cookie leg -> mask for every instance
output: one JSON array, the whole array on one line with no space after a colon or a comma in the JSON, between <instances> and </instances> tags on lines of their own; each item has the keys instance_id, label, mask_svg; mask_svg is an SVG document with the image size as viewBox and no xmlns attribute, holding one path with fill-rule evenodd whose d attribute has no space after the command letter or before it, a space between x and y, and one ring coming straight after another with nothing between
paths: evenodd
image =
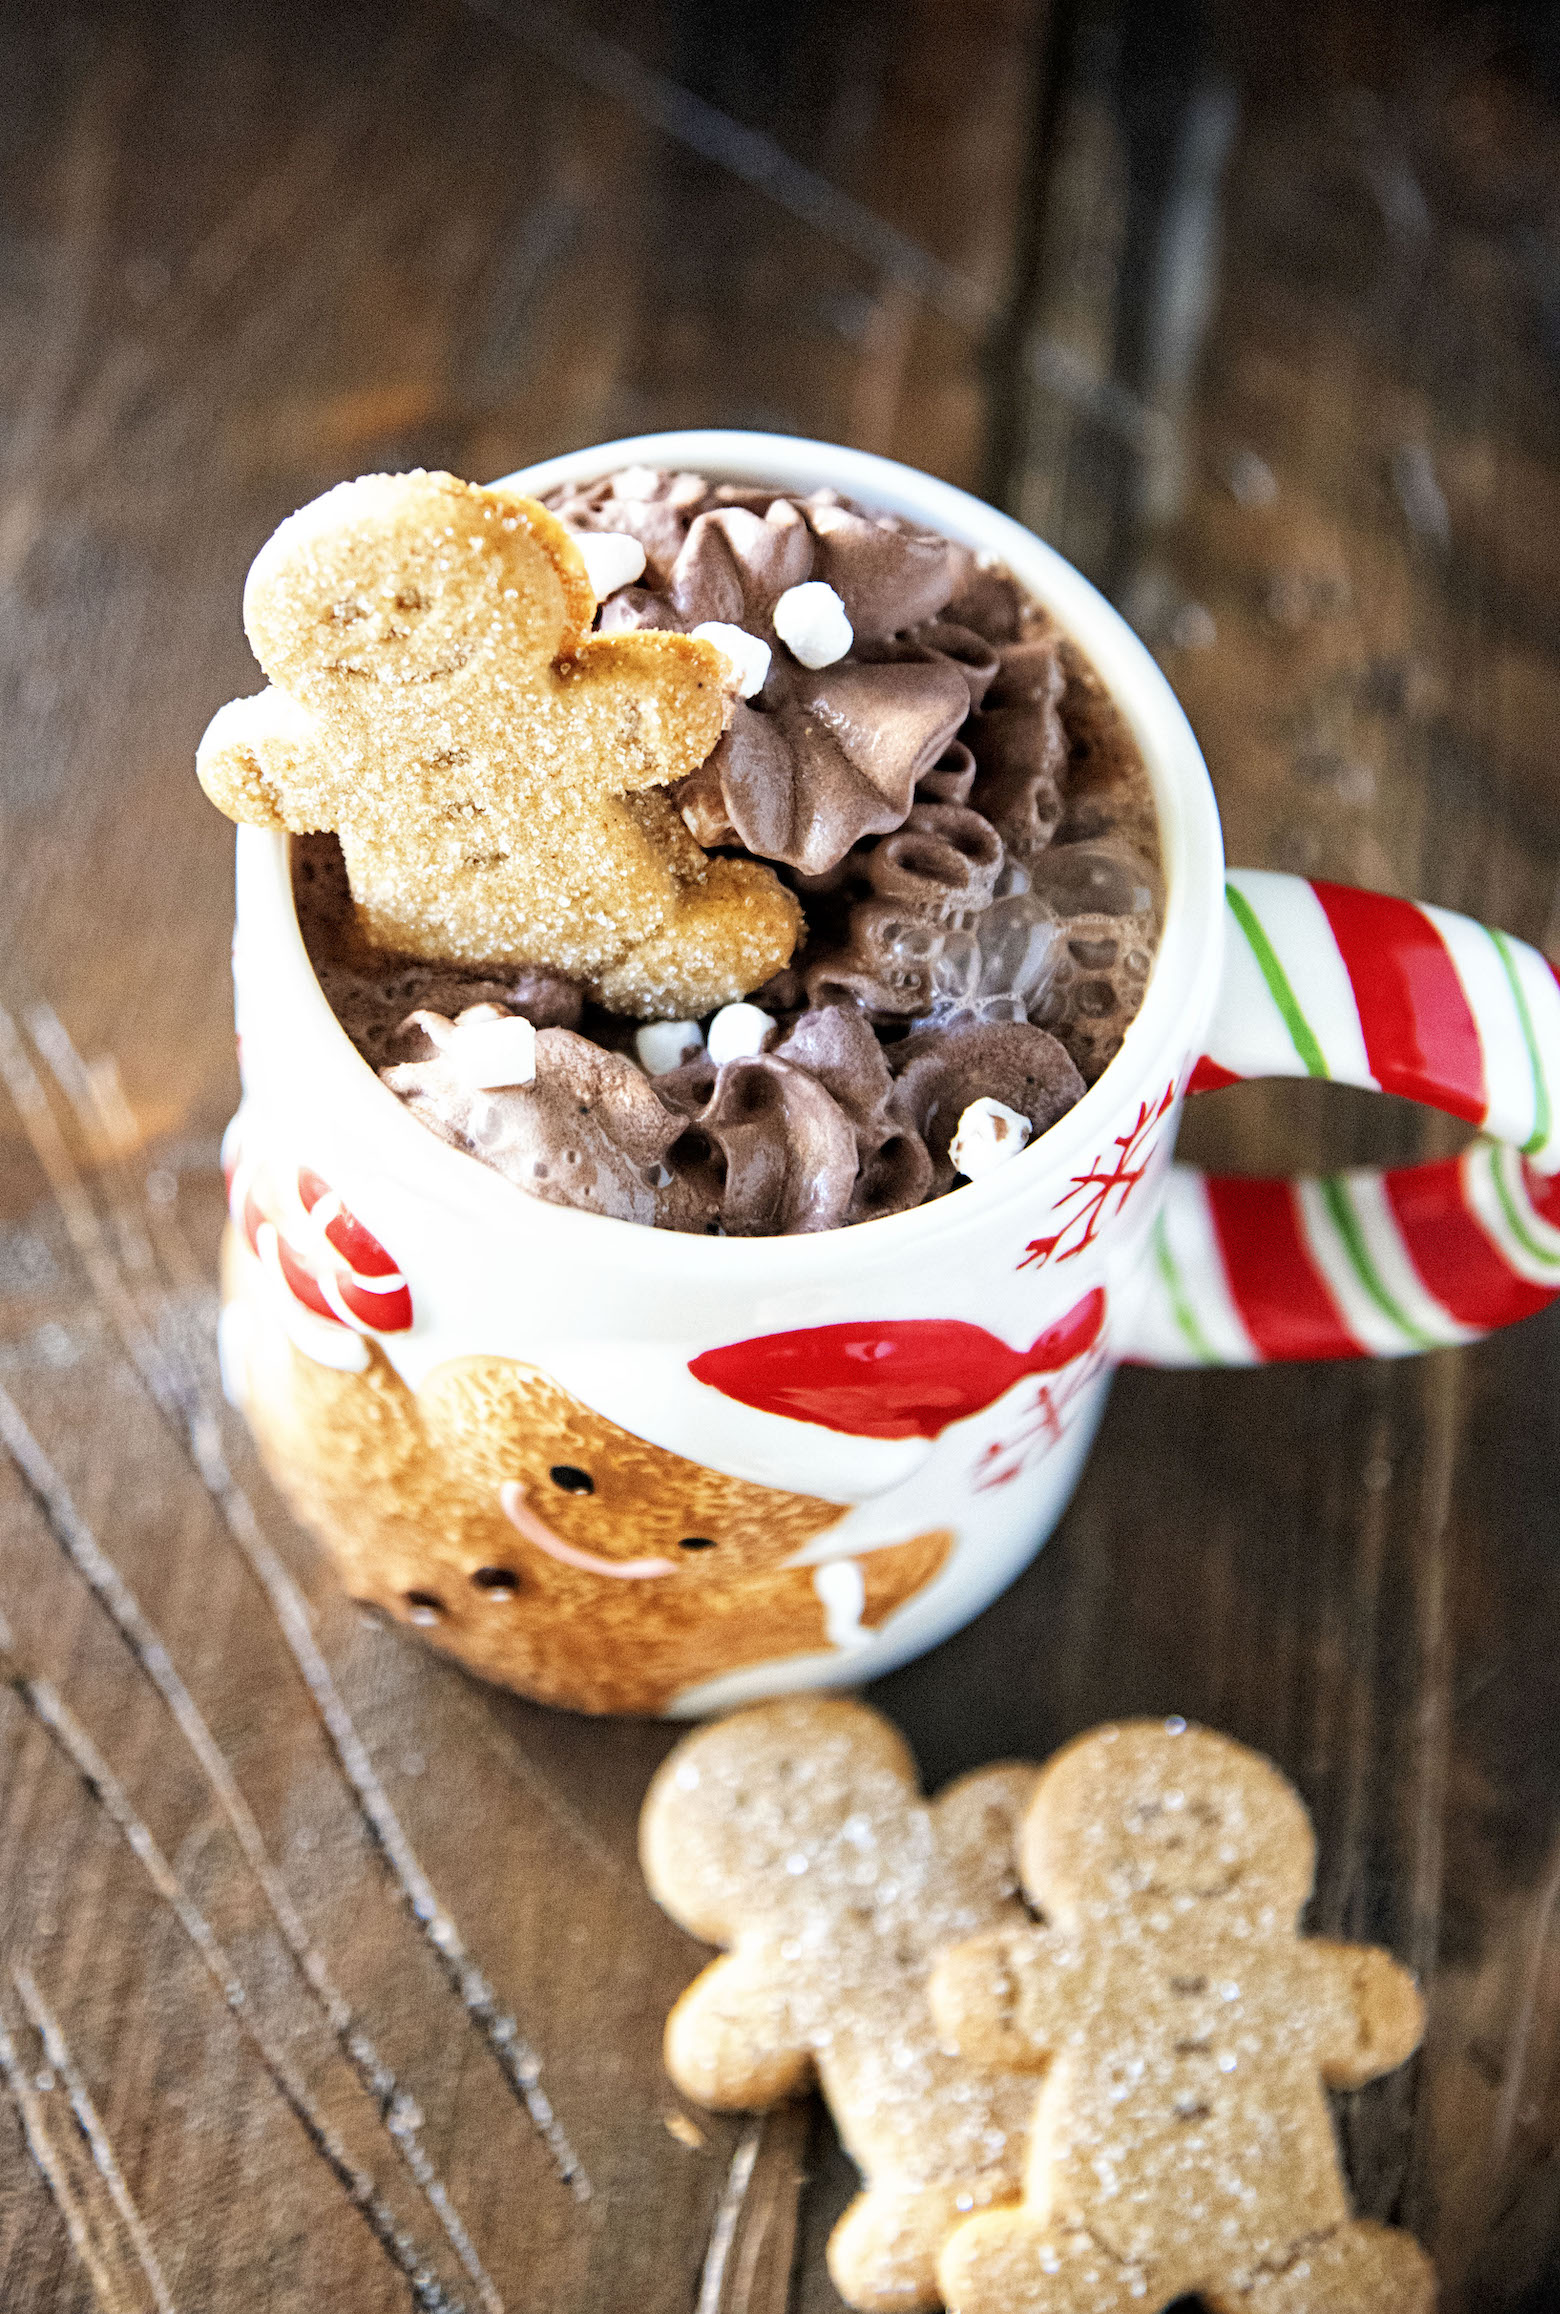
<instances>
[{"instance_id":1,"label":"cookie leg","mask_svg":"<svg viewBox=\"0 0 1560 2314\"><path fill-rule=\"evenodd\" d=\"M675 909L665 922L598 977L591 990L608 1009L648 1018L702 1015L759 987L790 959L800 925L799 905L766 865L718 857L708 860L701 878L681 886Z\"/></svg>"},{"instance_id":2,"label":"cookie leg","mask_svg":"<svg viewBox=\"0 0 1560 2314\"><path fill-rule=\"evenodd\" d=\"M870 2188L857 2196L833 2230L827 2252L830 2275L843 2300L860 2314L924 2314L943 2305L937 2272L938 2252L981 2193L952 2184L912 2191L883 2187Z\"/></svg>"},{"instance_id":3,"label":"cookie leg","mask_svg":"<svg viewBox=\"0 0 1560 2314\"><path fill-rule=\"evenodd\" d=\"M1261 2282L1248 2292L1203 2290L1211 2314L1433 2314L1436 2298L1435 2274L1429 2260L1409 2234L1364 2220L1343 2226L1308 2248L1286 2272Z\"/></svg>"},{"instance_id":4,"label":"cookie leg","mask_svg":"<svg viewBox=\"0 0 1560 2314\"><path fill-rule=\"evenodd\" d=\"M1085 2235L1063 2235L1039 2225L1018 2206L977 2215L956 2227L938 2261L938 2280L949 2314L1052 2314L1151 2314L1164 2303L1138 2273L1122 2268Z\"/></svg>"}]
</instances>

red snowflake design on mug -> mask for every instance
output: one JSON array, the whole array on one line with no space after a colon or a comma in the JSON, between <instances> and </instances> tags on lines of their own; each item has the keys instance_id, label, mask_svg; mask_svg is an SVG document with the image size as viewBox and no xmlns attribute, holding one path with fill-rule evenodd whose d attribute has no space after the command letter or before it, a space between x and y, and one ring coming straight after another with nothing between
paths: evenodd
<instances>
[{"instance_id":1,"label":"red snowflake design on mug","mask_svg":"<svg viewBox=\"0 0 1560 2314\"><path fill-rule=\"evenodd\" d=\"M975 1492L993 1491L1012 1483L1049 1454L1070 1428L1077 1402L1109 1363L1104 1347L1096 1341L1079 1361L1054 1380L1041 1381L1034 1394L1015 1409L1016 1428L985 1446L971 1468L970 1483Z\"/></svg>"},{"instance_id":2,"label":"red snowflake design on mug","mask_svg":"<svg viewBox=\"0 0 1560 2314\"><path fill-rule=\"evenodd\" d=\"M230 1214L253 1252L304 1309L321 1319L364 1335L406 1332L413 1324L411 1291L392 1256L319 1175L305 1166L282 1174L248 1158L237 1143L224 1157Z\"/></svg>"},{"instance_id":3,"label":"red snowflake design on mug","mask_svg":"<svg viewBox=\"0 0 1560 2314\"><path fill-rule=\"evenodd\" d=\"M1158 1102L1141 1101L1135 1122L1094 1158L1087 1170L1074 1176L1053 1207L1053 1217L1065 1216L1054 1234L1031 1240L1017 1266L1021 1271L1075 1258L1094 1242L1105 1222L1121 1212L1148 1171L1160 1147L1159 1125L1174 1108L1176 1089L1173 1079Z\"/></svg>"}]
</instances>

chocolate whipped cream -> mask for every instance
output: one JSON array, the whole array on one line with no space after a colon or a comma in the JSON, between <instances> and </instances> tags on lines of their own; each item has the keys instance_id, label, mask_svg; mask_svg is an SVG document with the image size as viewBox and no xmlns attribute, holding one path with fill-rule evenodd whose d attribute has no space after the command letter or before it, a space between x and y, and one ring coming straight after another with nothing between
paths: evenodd
<instances>
[{"instance_id":1,"label":"chocolate whipped cream","mask_svg":"<svg viewBox=\"0 0 1560 2314\"><path fill-rule=\"evenodd\" d=\"M429 1128L540 1198L674 1230L739 1235L811 1233L907 1209L956 1186L953 1146L962 1114L978 1101L997 1102L1037 1135L1067 1111L1108 1064L1142 998L1160 929L1158 837L1146 773L1121 716L1080 650L1004 571L955 542L821 491L803 496L633 468L546 501L577 534L618 533L643 549L644 570L602 600L599 629L723 630L760 669L713 754L671 797L701 845L769 861L799 895L808 929L790 967L733 1013L644 1044L630 1023L588 1005L576 984L548 972L481 974L387 958L360 940L335 837L294 839L295 881L304 936L328 999L360 1053ZM527 1081L494 1087L461 1073L459 1023L464 1016L529 1020L537 1032ZM667 1039L692 1055L665 1065Z\"/></svg>"}]
</instances>

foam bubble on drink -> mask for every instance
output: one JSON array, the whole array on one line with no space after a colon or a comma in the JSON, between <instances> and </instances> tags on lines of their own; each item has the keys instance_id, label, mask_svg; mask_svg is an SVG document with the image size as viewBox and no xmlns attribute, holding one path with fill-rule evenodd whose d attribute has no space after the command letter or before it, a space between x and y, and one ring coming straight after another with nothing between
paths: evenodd
<instances>
[{"instance_id":1,"label":"foam bubble on drink","mask_svg":"<svg viewBox=\"0 0 1560 2314\"><path fill-rule=\"evenodd\" d=\"M1088 915L1130 917L1144 914L1153 907L1153 895L1136 866L1114 853L1093 845L1057 845L1040 854L1030 865L1030 889L1036 898L1044 900L1058 918Z\"/></svg>"},{"instance_id":2,"label":"foam bubble on drink","mask_svg":"<svg viewBox=\"0 0 1560 2314\"><path fill-rule=\"evenodd\" d=\"M982 959L977 994L985 996L1011 995L1019 1000L1025 1014L1039 1007L1054 977L1063 944L1063 930L1045 901L1034 893L1017 893L993 903L980 918L975 931Z\"/></svg>"},{"instance_id":3,"label":"foam bubble on drink","mask_svg":"<svg viewBox=\"0 0 1560 2314\"><path fill-rule=\"evenodd\" d=\"M1062 928L1044 902L1019 889L984 910L971 931L946 933L929 967L931 998L926 1017L927 1026L942 1026L955 1016L972 1016L981 1021L1025 1021L1045 1001L1065 946Z\"/></svg>"}]
</instances>

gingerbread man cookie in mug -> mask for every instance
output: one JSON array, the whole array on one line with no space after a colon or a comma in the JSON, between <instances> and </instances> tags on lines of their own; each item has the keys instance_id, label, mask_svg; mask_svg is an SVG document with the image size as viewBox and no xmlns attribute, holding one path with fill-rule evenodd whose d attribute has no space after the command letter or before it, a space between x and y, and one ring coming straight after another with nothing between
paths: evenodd
<instances>
[{"instance_id":1,"label":"gingerbread man cookie in mug","mask_svg":"<svg viewBox=\"0 0 1560 2314\"><path fill-rule=\"evenodd\" d=\"M788 961L802 919L797 901L762 864L706 856L663 790L704 763L731 715L737 672L715 644L677 633L590 634L597 603L579 547L558 518L526 497L421 471L344 482L283 523L256 559L245 589L245 627L272 688L219 710L202 740L196 767L207 794L229 817L264 828L338 833L361 931L377 949L459 965L544 966L580 979L608 1008L646 1017L698 1016L759 986Z\"/></svg>"},{"instance_id":2,"label":"gingerbread man cookie in mug","mask_svg":"<svg viewBox=\"0 0 1560 2314\"><path fill-rule=\"evenodd\" d=\"M925 1988L935 1952L977 1928L1022 1922L1012 1838L1036 1771L1014 1763L990 1766L924 1801L909 1749L889 1722L855 1702L806 1696L755 1707L697 1732L675 1748L652 1782L641 1817L641 1860L652 1894L694 1936L730 1948L685 1993L666 2024L665 2062L687 2096L717 2108L765 2108L817 2081L866 2184L832 2233L827 2258L835 2285L852 2308L910 2313L939 2306L936 2253L962 2214L1017 2198L1033 2088L1021 2074L991 2074L939 2047Z\"/></svg>"},{"instance_id":3,"label":"gingerbread man cookie in mug","mask_svg":"<svg viewBox=\"0 0 1560 2314\"><path fill-rule=\"evenodd\" d=\"M1193 2293L1212 2314L1430 2314L1436 2290L1429 2262L1408 2234L1352 2218L1324 2090L1357 2087L1405 2062L1421 2038L1423 2009L1413 1978L1384 1951L1298 1935L1296 1922L1314 1884L1314 1837L1300 1797L1269 1762L1227 1738L1177 1721L1106 1725L1068 1745L1043 1768L1018 1842L1024 1889L1045 1923L996 1930L943 1956L932 1979L931 2006L945 2039L973 2062L1041 2072L1023 2203L974 2217L949 2239L938 2268L946 2305L958 2314L1152 2314Z\"/></svg>"}]
</instances>

